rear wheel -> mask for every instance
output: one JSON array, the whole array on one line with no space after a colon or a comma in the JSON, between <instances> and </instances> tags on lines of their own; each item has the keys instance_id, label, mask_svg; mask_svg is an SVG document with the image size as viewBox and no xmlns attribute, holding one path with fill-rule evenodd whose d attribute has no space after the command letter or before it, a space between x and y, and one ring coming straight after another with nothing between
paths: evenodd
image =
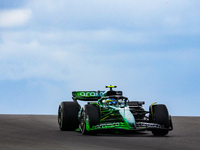
<instances>
[{"instance_id":1,"label":"rear wheel","mask_svg":"<svg viewBox=\"0 0 200 150\"><path fill-rule=\"evenodd\" d=\"M93 134L96 132L92 131L88 131L87 128L87 116L89 120L89 124L90 128L95 125L99 124L100 122L100 111L98 107L99 106L91 105L85 105L85 106L82 112L81 117L81 126L82 132L84 135Z\"/></svg>"},{"instance_id":2,"label":"rear wheel","mask_svg":"<svg viewBox=\"0 0 200 150\"><path fill-rule=\"evenodd\" d=\"M59 107L58 112L58 122L60 130L64 131L75 130L77 128L78 128L79 123L78 121L78 117L79 107L77 103L73 102L62 102Z\"/></svg>"},{"instance_id":3,"label":"rear wheel","mask_svg":"<svg viewBox=\"0 0 200 150\"><path fill-rule=\"evenodd\" d=\"M169 128L170 124L168 111L166 106L162 104L158 105L153 105L152 110L149 111L154 113L150 115L152 116L150 118L152 119L149 121L156 123L157 123L164 127L165 128ZM153 135L158 136L162 136L167 135L169 131L165 129L155 129L157 130L152 130Z\"/></svg>"}]
</instances>

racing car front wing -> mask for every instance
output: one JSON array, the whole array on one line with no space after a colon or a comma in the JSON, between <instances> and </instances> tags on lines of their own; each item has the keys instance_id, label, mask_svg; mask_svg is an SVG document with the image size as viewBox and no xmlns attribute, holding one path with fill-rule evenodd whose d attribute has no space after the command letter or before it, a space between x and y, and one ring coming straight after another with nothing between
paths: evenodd
<instances>
[{"instance_id":1,"label":"racing car front wing","mask_svg":"<svg viewBox=\"0 0 200 150\"><path fill-rule=\"evenodd\" d=\"M136 122L135 126L131 126L129 125L125 122L112 122L110 123L102 123L101 125L101 123L95 126L92 126L91 129L88 123L87 126L86 130L88 131L103 130L123 130L138 131L147 130L149 131L157 129L160 130L158 129L167 130L172 130L173 128L172 126L168 128L166 128L162 126L161 125L156 123L140 122Z\"/></svg>"}]
</instances>

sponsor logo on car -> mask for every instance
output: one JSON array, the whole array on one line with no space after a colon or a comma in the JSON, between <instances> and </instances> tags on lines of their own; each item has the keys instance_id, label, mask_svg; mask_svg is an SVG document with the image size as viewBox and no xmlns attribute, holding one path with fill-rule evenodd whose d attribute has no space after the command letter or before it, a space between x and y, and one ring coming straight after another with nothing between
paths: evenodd
<instances>
[{"instance_id":1,"label":"sponsor logo on car","mask_svg":"<svg viewBox=\"0 0 200 150\"><path fill-rule=\"evenodd\" d=\"M94 91L92 92L86 92L82 91L84 92L79 92L78 95L84 97L95 97L99 96L98 94L99 93ZM102 96L104 92L100 92L100 95L101 97Z\"/></svg>"},{"instance_id":2,"label":"sponsor logo on car","mask_svg":"<svg viewBox=\"0 0 200 150\"><path fill-rule=\"evenodd\" d=\"M159 124L153 123L139 122L137 123L136 124L137 127L141 127L154 128L159 128L163 127Z\"/></svg>"},{"instance_id":3,"label":"sponsor logo on car","mask_svg":"<svg viewBox=\"0 0 200 150\"><path fill-rule=\"evenodd\" d=\"M110 128L119 127L121 124L121 122L116 122L112 123L109 123L97 125L94 127L97 129L103 129Z\"/></svg>"}]
</instances>

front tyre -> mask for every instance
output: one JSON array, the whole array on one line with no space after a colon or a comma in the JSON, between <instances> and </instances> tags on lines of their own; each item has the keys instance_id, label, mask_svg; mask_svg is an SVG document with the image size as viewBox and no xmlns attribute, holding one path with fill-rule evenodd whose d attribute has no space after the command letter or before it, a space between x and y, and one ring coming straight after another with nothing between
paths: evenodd
<instances>
[{"instance_id":1,"label":"front tyre","mask_svg":"<svg viewBox=\"0 0 200 150\"><path fill-rule=\"evenodd\" d=\"M155 136L163 136L167 135L169 131L167 130L152 130L152 134Z\"/></svg>"},{"instance_id":2,"label":"front tyre","mask_svg":"<svg viewBox=\"0 0 200 150\"><path fill-rule=\"evenodd\" d=\"M59 105L58 114L58 121L59 127L61 131L68 131L77 129L79 124L78 117L79 107L77 103L73 102L63 102Z\"/></svg>"},{"instance_id":3,"label":"front tyre","mask_svg":"<svg viewBox=\"0 0 200 150\"><path fill-rule=\"evenodd\" d=\"M165 128L169 128L170 124L169 116L168 111L166 106L162 104L158 105L153 105L152 110L149 112L153 112L153 114L151 114L151 120L149 121L156 123L157 123L164 127ZM166 129L154 129L156 130L152 130L153 135L158 136L162 136L167 135L169 131Z\"/></svg>"},{"instance_id":4,"label":"front tyre","mask_svg":"<svg viewBox=\"0 0 200 150\"><path fill-rule=\"evenodd\" d=\"M82 112L81 117L81 124L82 134L86 135L90 134L94 134L96 132L90 131L87 130L87 128L88 124L90 128L95 125L99 124L100 122L100 112L99 107L95 105L92 105L88 104L90 105L85 105L85 106ZM87 122L87 117L88 119L89 122Z\"/></svg>"}]
</instances>

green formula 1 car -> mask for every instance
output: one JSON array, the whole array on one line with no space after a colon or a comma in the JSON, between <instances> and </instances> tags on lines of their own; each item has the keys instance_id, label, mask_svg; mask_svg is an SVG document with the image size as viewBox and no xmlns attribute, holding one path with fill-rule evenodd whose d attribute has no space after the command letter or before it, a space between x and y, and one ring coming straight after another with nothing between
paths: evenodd
<instances>
[{"instance_id":1,"label":"green formula 1 car","mask_svg":"<svg viewBox=\"0 0 200 150\"><path fill-rule=\"evenodd\" d=\"M116 86L105 86L111 90L106 91L76 91L72 92L73 98L72 96L73 102L66 101L61 103L58 110L58 122L60 130L74 130L82 132L84 135L88 134L92 134L103 133L106 131L115 131L113 132L126 131L130 132L133 131L140 131L144 130L151 131L154 135L158 136L162 136L167 135L169 131L173 130L172 122L171 117L168 113L167 107L163 104L156 104L154 103L149 106L149 111L145 111L142 105L145 103L142 101L129 101L128 98L123 96L122 91L115 91L112 89L117 87ZM81 108L77 100L88 101L88 103Z\"/></svg>"}]
</instances>

